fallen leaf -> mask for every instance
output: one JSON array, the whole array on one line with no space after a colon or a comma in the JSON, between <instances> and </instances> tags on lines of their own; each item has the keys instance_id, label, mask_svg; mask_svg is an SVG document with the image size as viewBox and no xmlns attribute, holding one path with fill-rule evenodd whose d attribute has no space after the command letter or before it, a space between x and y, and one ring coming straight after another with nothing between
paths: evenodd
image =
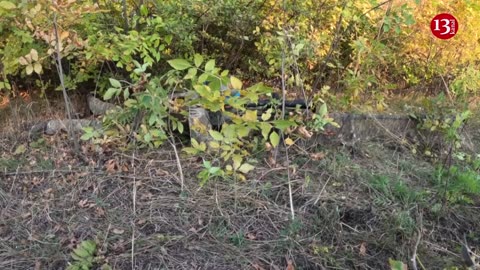
<instances>
[{"instance_id":1,"label":"fallen leaf","mask_svg":"<svg viewBox=\"0 0 480 270\"><path fill-rule=\"evenodd\" d=\"M252 264L252 267L256 270L266 270L258 264L257 263L253 263L255 264Z\"/></svg>"},{"instance_id":2,"label":"fallen leaf","mask_svg":"<svg viewBox=\"0 0 480 270\"><path fill-rule=\"evenodd\" d=\"M111 231L115 234L120 235L124 233L124 230L120 229L114 229Z\"/></svg>"},{"instance_id":3,"label":"fallen leaf","mask_svg":"<svg viewBox=\"0 0 480 270\"><path fill-rule=\"evenodd\" d=\"M286 270L294 270L295 269L293 265L293 262L290 260L287 261L287 266Z\"/></svg>"},{"instance_id":4,"label":"fallen leaf","mask_svg":"<svg viewBox=\"0 0 480 270\"><path fill-rule=\"evenodd\" d=\"M305 126L301 126L297 128L297 132L304 138L306 139L310 139L312 137L313 133L307 130Z\"/></svg>"},{"instance_id":5,"label":"fallen leaf","mask_svg":"<svg viewBox=\"0 0 480 270\"><path fill-rule=\"evenodd\" d=\"M318 160L316 161L324 159L326 155L324 152L319 152L317 153L312 153L310 154L310 158L313 160Z\"/></svg>"},{"instance_id":6,"label":"fallen leaf","mask_svg":"<svg viewBox=\"0 0 480 270\"><path fill-rule=\"evenodd\" d=\"M105 163L105 168L108 173L114 173L116 170L117 165L115 160L113 159L109 160Z\"/></svg>"},{"instance_id":7,"label":"fallen leaf","mask_svg":"<svg viewBox=\"0 0 480 270\"><path fill-rule=\"evenodd\" d=\"M88 199L83 199L85 200L81 200L78 202L78 206L81 206L79 207L84 208L88 206Z\"/></svg>"},{"instance_id":8,"label":"fallen leaf","mask_svg":"<svg viewBox=\"0 0 480 270\"><path fill-rule=\"evenodd\" d=\"M35 263L34 270L41 270L42 268L42 264L40 260L36 260Z\"/></svg>"},{"instance_id":9,"label":"fallen leaf","mask_svg":"<svg viewBox=\"0 0 480 270\"><path fill-rule=\"evenodd\" d=\"M98 207L95 208L95 213L97 217L101 217L105 216L105 211L102 209L104 208Z\"/></svg>"},{"instance_id":10,"label":"fallen leaf","mask_svg":"<svg viewBox=\"0 0 480 270\"><path fill-rule=\"evenodd\" d=\"M268 159L267 160L267 164L271 167L276 167L277 163L273 155L269 155Z\"/></svg>"},{"instance_id":11,"label":"fallen leaf","mask_svg":"<svg viewBox=\"0 0 480 270\"><path fill-rule=\"evenodd\" d=\"M366 256L366 243L364 242L362 242L359 249L359 254L362 256Z\"/></svg>"},{"instance_id":12,"label":"fallen leaf","mask_svg":"<svg viewBox=\"0 0 480 270\"><path fill-rule=\"evenodd\" d=\"M26 152L26 148L25 144L20 144L22 145L19 145L16 149L14 153L14 155L23 154Z\"/></svg>"},{"instance_id":13,"label":"fallen leaf","mask_svg":"<svg viewBox=\"0 0 480 270\"><path fill-rule=\"evenodd\" d=\"M294 144L294 142L291 138L287 137L289 138L286 138L284 142L285 142L286 145L290 146Z\"/></svg>"},{"instance_id":14,"label":"fallen leaf","mask_svg":"<svg viewBox=\"0 0 480 270\"><path fill-rule=\"evenodd\" d=\"M118 241L112 245L112 249L117 252L123 252L125 249L125 243L123 239L119 239L119 241Z\"/></svg>"},{"instance_id":15,"label":"fallen leaf","mask_svg":"<svg viewBox=\"0 0 480 270\"><path fill-rule=\"evenodd\" d=\"M267 143L266 141L265 146L266 151L270 151L272 149L272 145L268 142Z\"/></svg>"},{"instance_id":16,"label":"fallen leaf","mask_svg":"<svg viewBox=\"0 0 480 270\"><path fill-rule=\"evenodd\" d=\"M336 135L336 132L332 130L325 130L323 134L328 137L331 137Z\"/></svg>"},{"instance_id":17,"label":"fallen leaf","mask_svg":"<svg viewBox=\"0 0 480 270\"><path fill-rule=\"evenodd\" d=\"M251 240L255 240L256 238L255 234L251 233L247 233L246 235L247 239Z\"/></svg>"}]
</instances>

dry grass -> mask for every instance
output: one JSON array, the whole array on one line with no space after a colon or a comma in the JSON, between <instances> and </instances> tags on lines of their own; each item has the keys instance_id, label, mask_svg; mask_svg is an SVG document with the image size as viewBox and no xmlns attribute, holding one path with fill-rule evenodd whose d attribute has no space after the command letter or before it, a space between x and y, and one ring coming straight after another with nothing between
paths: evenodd
<instances>
[{"instance_id":1,"label":"dry grass","mask_svg":"<svg viewBox=\"0 0 480 270\"><path fill-rule=\"evenodd\" d=\"M121 152L117 149L105 147L96 148L88 144L83 145L84 154L90 159L90 164L81 164L71 153L62 134L28 145L24 153L13 154L18 146L26 143L20 136L0 136L0 217L0 269L64 269L71 260L70 253L77 243L91 238L97 242L98 266L105 262L116 269L286 269L289 259L297 269L388 269L388 258L409 262L414 252L426 269L436 269L461 264L458 239L465 232L473 232L469 237L471 246L479 246L480 204L468 205L451 205L439 214L431 210L438 197L428 195L409 201L382 194L371 182L383 176L405 182L411 190L435 194L432 184L434 165L402 148L379 143L359 144L353 157L348 149L336 145L308 147L307 151L290 150L292 192L296 219L290 221L289 194L286 169L269 167L257 156L257 170L249 175L247 182L238 183L228 180L213 180L200 190L196 176L201 167L200 159L179 156L184 176L179 175L177 157L170 145L154 151ZM324 159L312 160L310 153L325 153ZM422 233L420 242L417 231Z\"/></svg>"},{"instance_id":2,"label":"dry grass","mask_svg":"<svg viewBox=\"0 0 480 270\"><path fill-rule=\"evenodd\" d=\"M86 239L94 239L99 245L100 262L107 262L115 269L163 269L286 269L287 260L292 260L297 269L387 269L388 258L408 260L415 245L416 235L403 232L392 223L396 211L402 209L398 202L388 205L379 205L372 202L375 196L368 184L368 176L377 172L388 174L400 173L402 165L392 168L395 163L416 164L407 153L395 153L378 145L371 145L362 149L370 158L352 158L340 148L322 149L328 153L324 160L314 161L300 153L292 158L298 169L292 175L294 201L297 220L289 221L288 187L284 169L275 170L260 166L245 184L226 181L213 181L199 191L195 175L200 167L197 159L181 159L185 176L185 189L182 193L175 156L172 150L167 148L152 152L137 153L134 164L136 174L132 174L131 154L113 152L91 157L97 166L76 166L66 146L54 138L40 151L31 148L25 155L28 161L18 161L18 169L11 165L0 181L0 269L31 269L39 265L44 269L63 269L70 259L69 254L76 243ZM419 204L419 211L424 212L424 235L417 251L420 259L431 269L448 264L458 264L456 236L462 231L475 230L479 209L474 207L454 208L439 220L429 216L427 206ZM428 162L422 162L418 169L403 177L413 183L419 181L423 171L429 172ZM121 170L108 173L104 168L105 160L114 160ZM40 158L52 159L55 168L38 168ZM134 189L136 193L134 212L133 193Z\"/></svg>"}]
</instances>

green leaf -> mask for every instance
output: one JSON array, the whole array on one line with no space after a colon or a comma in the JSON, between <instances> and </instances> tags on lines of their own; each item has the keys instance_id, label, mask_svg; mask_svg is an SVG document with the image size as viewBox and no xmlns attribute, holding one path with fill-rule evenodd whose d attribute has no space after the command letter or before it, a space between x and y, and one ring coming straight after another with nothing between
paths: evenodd
<instances>
[{"instance_id":1,"label":"green leaf","mask_svg":"<svg viewBox=\"0 0 480 270\"><path fill-rule=\"evenodd\" d=\"M279 145L280 139L278 133L274 131L270 135L270 142L274 148L275 147Z\"/></svg>"},{"instance_id":2,"label":"green leaf","mask_svg":"<svg viewBox=\"0 0 480 270\"><path fill-rule=\"evenodd\" d=\"M112 270L112 267L106 263L104 263L101 267L100 269L103 270ZM144 7L143 5L142 7Z\"/></svg>"},{"instance_id":3,"label":"green leaf","mask_svg":"<svg viewBox=\"0 0 480 270\"><path fill-rule=\"evenodd\" d=\"M181 135L182 133L183 135L184 128L183 124L180 122L179 121L177 125L177 129Z\"/></svg>"},{"instance_id":4,"label":"green leaf","mask_svg":"<svg viewBox=\"0 0 480 270\"><path fill-rule=\"evenodd\" d=\"M208 86L202 85L194 85L194 90L202 97L209 97L211 96L211 92Z\"/></svg>"},{"instance_id":5,"label":"green leaf","mask_svg":"<svg viewBox=\"0 0 480 270\"><path fill-rule=\"evenodd\" d=\"M203 163L204 168L210 169L212 166L211 162L207 160L204 160Z\"/></svg>"},{"instance_id":6,"label":"green leaf","mask_svg":"<svg viewBox=\"0 0 480 270\"><path fill-rule=\"evenodd\" d=\"M238 169L238 171L239 171L245 174L249 172L255 168L253 165L246 163L242 164Z\"/></svg>"},{"instance_id":7,"label":"green leaf","mask_svg":"<svg viewBox=\"0 0 480 270\"><path fill-rule=\"evenodd\" d=\"M210 74L204 73L203 74L199 76L198 81L198 83L202 84L208 79L209 75Z\"/></svg>"},{"instance_id":8,"label":"green leaf","mask_svg":"<svg viewBox=\"0 0 480 270\"><path fill-rule=\"evenodd\" d=\"M244 126L239 126L237 129L237 133L239 138L243 138L249 135L249 134L252 129L250 127Z\"/></svg>"},{"instance_id":9,"label":"green leaf","mask_svg":"<svg viewBox=\"0 0 480 270\"><path fill-rule=\"evenodd\" d=\"M150 130L152 131L150 132L153 137L157 138L162 136L164 134L160 131L162 130L156 129L152 129L154 130Z\"/></svg>"},{"instance_id":10,"label":"green leaf","mask_svg":"<svg viewBox=\"0 0 480 270\"><path fill-rule=\"evenodd\" d=\"M197 72L197 68L192 67L192 68L189 69L187 75L185 75L184 79L191 79L196 76Z\"/></svg>"},{"instance_id":11,"label":"green leaf","mask_svg":"<svg viewBox=\"0 0 480 270\"><path fill-rule=\"evenodd\" d=\"M209 133L211 137L217 141L223 141L224 139L223 135L219 132L214 130L209 130Z\"/></svg>"},{"instance_id":12,"label":"green leaf","mask_svg":"<svg viewBox=\"0 0 480 270\"><path fill-rule=\"evenodd\" d=\"M402 270L407 269L405 264L403 262L394 260L390 258L389 260L389 264L391 268L391 270Z\"/></svg>"},{"instance_id":13,"label":"green leaf","mask_svg":"<svg viewBox=\"0 0 480 270\"><path fill-rule=\"evenodd\" d=\"M195 155L199 153L200 152L196 149L192 147L185 147L181 150L188 154Z\"/></svg>"},{"instance_id":14,"label":"green leaf","mask_svg":"<svg viewBox=\"0 0 480 270\"><path fill-rule=\"evenodd\" d=\"M122 87L120 82L118 80L111 78L109 78L109 80L112 86L116 88L120 88Z\"/></svg>"},{"instance_id":15,"label":"green leaf","mask_svg":"<svg viewBox=\"0 0 480 270\"><path fill-rule=\"evenodd\" d=\"M81 247L76 248L73 252L72 256L75 255L76 255L81 258L86 258L90 256L92 255L87 251L87 250L80 246Z\"/></svg>"},{"instance_id":16,"label":"green leaf","mask_svg":"<svg viewBox=\"0 0 480 270\"><path fill-rule=\"evenodd\" d=\"M5 10L11 10L16 8L16 5L13 3L9 1L0 1L0 8L1 8Z\"/></svg>"},{"instance_id":17,"label":"green leaf","mask_svg":"<svg viewBox=\"0 0 480 270\"><path fill-rule=\"evenodd\" d=\"M195 54L194 57L194 63L197 68L200 67L201 63L202 65L203 60L203 56L199 54Z\"/></svg>"},{"instance_id":18,"label":"green leaf","mask_svg":"<svg viewBox=\"0 0 480 270\"><path fill-rule=\"evenodd\" d=\"M274 122L273 120L273 125L277 128L283 131L290 127L296 127L297 125L298 124L294 121L288 120L275 120Z\"/></svg>"},{"instance_id":19,"label":"green leaf","mask_svg":"<svg viewBox=\"0 0 480 270\"><path fill-rule=\"evenodd\" d=\"M232 84L233 89L240 90L242 89L242 84L241 80L240 80L237 78L233 76L231 76L230 80L231 86Z\"/></svg>"},{"instance_id":20,"label":"green leaf","mask_svg":"<svg viewBox=\"0 0 480 270\"><path fill-rule=\"evenodd\" d=\"M328 111L327 110L327 106L324 102L319 109L319 113L318 114L322 117L326 115Z\"/></svg>"},{"instance_id":21,"label":"green leaf","mask_svg":"<svg viewBox=\"0 0 480 270\"><path fill-rule=\"evenodd\" d=\"M265 94L270 93L274 90L272 88L265 85L263 84L265 83L258 83L252 86L247 88L246 90L249 90L247 91L261 94Z\"/></svg>"},{"instance_id":22,"label":"green leaf","mask_svg":"<svg viewBox=\"0 0 480 270\"><path fill-rule=\"evenodd\" d=\"M183 59L173 59L168 61L169 65L173 67L176 70L184 70L191 67L191 65L187 60Z\"/></svg>"},{"instance_id":23,"label":"green leaf","mask_svg":"<svg viewBox=\"0 0 480 270\"><path fill-rule=\"evenodd\" d=\"M93 136L93 134L91 133L84 133L80 138L81 140L86 141L90 140Z\"/></svg>"},{"instance_id":24,"label":"green leaf","mask_svg":"<svg viewBox=\"0 0 480 270\"><path fill-rule=\"evenodd\" d=\"M109 100L115 95L118 93L119 89L115 88L109 88L104 95L104 100Z\"/></svg>"},{"instance_id":25,"label":"green leaf","mask_svg":"<svg viewBox=\"0 0 480 270\"><path fill-rule=\"evenodd\" d=\"M261 122L260 123L260 127L262 135L265 138L263 139L267 139L268 137L268 135L272 129L272 127L269 123Z\"/></svg>"},{"instance_id":26,"label":"green leaf","mask_svg":"<svg viewBox=\"0 0 480 270\"><path fill-rule=\"evenodd\" d=\"M65 269L70 270L80 270L79 266L75 264L71 264L73 265L70 265Z\"/></svg>"},{"instance_id":27,"label":"green leaf","mask_svg":"<svg viewBox=\"0 0 480 270\"><path fill-rule=\"evenodd\" d=\"M83 247L86 251L87 249L88 253L93 254L95 252L96 248L96 243L94 241L90 240L86 240L81 243L81 247Z\"/></svg>"},{"instance_id":28,"label":"green leaf","mask_svg":"<svg viewBox=\"0 0 480 270\"><path fill-rule=\"evenodd\" d=\"M144 141L148 143L151 142L152 138L152 135L150 133L146 133L144 136Z\"/></svg>"},{"instance_id":29,"label":"green leaf","mask_svg":"<svg viewBox=\"0 0 480 270\"><path fill-rule=\"evenodd\" d=\"M222 77L226 77L229 73L229 71L227 70L225 70L221 72L220 76Z\"/></svg>"},{"instance_id":30,"label":"green leaf","mask_svg":"<svg viewBox=\"0 0 480 270\"><path fill-rule=\"evenodd\" d=\"M191 143L193 148L201 152L204 152L206 149L206 144L204 142L198 143L197 139L191 138Z\"/></svg>"},{"instance_id":31,"label":"green leaf","mask_svg":"<svg viewBox=\"0 0 480 270\"><path fill-rule=\"evenodd\" d=\"M219 172L221 172L221 168L219 167L210 167L208 171L209 171L210 174L215 175Z\"/></svg>"},{"instance_id":32,"label":"green leaf","mask_svg":"<svg viewBox=\"0 0 480 270\"><path fill-rule=\"evenodd\" d=\"M78 263L76 264L86 264L89 262L86 259L86 258L81 257L76 254L72 252L71 255L71 257L74 258L72 259Z\"/></svg>"},{"instance_id":33,"label":"green leaf","mask_svg":"<svg viewBox=\"0 0 480 270\"><path fill-rule=\"evenodd\" d=\"M206 72L210 72L214 69L215 65L215 61L216 60L212 59L208 61L205 66L205 70Z\"/></svg>"},{"instance_id":34,"label":"green leaf","mask_svg":"<svg viewBox=\"0 0 480 270\"><path fill-rule=\"evenodd\" d=\"M191 138L191 143L193 148L197 149L199 147L199 143L198 142L195 138Z\"/></svg>"}]
</instances>

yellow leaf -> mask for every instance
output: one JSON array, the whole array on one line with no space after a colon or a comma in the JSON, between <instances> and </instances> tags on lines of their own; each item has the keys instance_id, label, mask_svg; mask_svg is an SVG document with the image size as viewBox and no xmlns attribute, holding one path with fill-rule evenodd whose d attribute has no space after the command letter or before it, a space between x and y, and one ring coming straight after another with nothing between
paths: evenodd
<instances>
[{"instance_id":1,"label":"yellow leaf","mask_svg":"<svg viewBox=\"0 0 480 270\"><path fill-rule=\"evenodd\" d=\"M233 76L231 76L230 80L231 86L232 84L233 89L240 90L242 89L242 82L237 78Z\"/></svg>"},{"instance_id":2,"label":"yellow leaf","mask_svg":"<svg viewBox=\"0 0 480 270\"><path fill-rule=\"evenodd\" d=\"M20 57L19 59L19 63L22 65L28 65L28 64L27 60L23 57Z\"/></svg>"},{"instance_id":3,"label":"yellow leaf","mask_svg":"<svg viewBox=\"0 0 480 270\"><path fill-rule=\"evenodd\" d=\"M294 143L294 141L290 138L289 137L285 139L285 144L289 146L293 145Z\"/></svg>"},{"instance_id":4,"label":"yellow leaf","mask_svg":"<svg viewBox=\"0 0 480 270\"><path fill-rule=\"evenodd\" d=\"M242 162L242 156L238 155L234 155L232 158L233 162L233 169L236 170L239 168Z\"/></svg>"},{"instance_id":5,"label":"yellow leaf","mask_svg":"<svg viewBox=\"0 0 480 270\"><path fill-rule=\"evenodd\" d=\"M35 73L40 74L42 70L42 67L40 63L36 62L33 66Z\"/></svg>"},{"instance_id":6,"label":"yellow leaf","mask_svg":"<svg viewBox=\"0 0 480 270\"><path fill-rule=\"evenodd\" d=\"M239 180L242 181L246 181L246 177L242 174L238 173L236 175Z\"/></svg>"},{"instance_id":7,"label":"yellow leaf","mask_svg":"<svg viewBox=\"0 0 480 270\"><path fill-rule=\"evenodd\" d=\"M217 149L220 148L220 144L216 141L213 141L209 142L209 146L213 149Z\"/></svg>"},{"instance_id":8,"label":"yellow leaf","mask_svg":"<svg viewBox=\"0 0 480 270\"><path fill-rule=\"evenodd\" d=\"M273 111L271 108L269 109L265 112L262 114L261 118L263 121L267 121L271 118L272 112Z\"/></svg>"},{"instance_id":9,"label":"yellow leaf","mask_svg":"<svg viewBox=\"0 0 480 270\"><path fill-rule=\"evenodd\" d=\"M27 75L33 74L32 73L34 69L32 65L30 64L26 66L26 71Z\"/></svg>"},{"instance_id":10,"label":"yellow leaf","mask_svg":"<svg viewBox=\"0 0 480 270\"><path fill-rule=\"evenodd\" d=\"M17 6L13 3L9 1L0 1L0 9L9 10L17 8L15 7Z\"/></svg>"},{"instance_id":11,"label":"yellow leaf","mask_svg":"<svg viewBox=\"0 0 480 270\"><path fill-rule=\"evenodd\" d=\"M67 31L63 31L65 32L62 32L60 36L60 40L63 40L69 36L69 32Z\"/></svg>"},{"instance_id":12,"label":"yellow leaf","mask_svg":"<svg viewBox=\"0 0 480 270\"><path fill-rule=\"evenodd\" d=\"M238 170L239 171L245 174L254 169L254 166L250 164L246 163L245 163L241 165Z\"/></svg>"},{"instance_id":13,"label":"yellow leaf","mask_svg":"<svg viewBox=\"0 0 480 270\"><path fill-rule=\"evenodd\" d=\"M16 149L14 153L14 155L23 154L26 152L26 148L25 144L20 144L22 145L19 145Z\"/></svg>"},{"instance_id":14,"label":"yellow leaf","mask_svg":"<svg viewBox=\"0 0 480 270\"><path fill-rule=\"evenodd\" d=\"M33 61L38 61L38 53L35 49L31 49L30 54L31 57Z\"/></svg>"},{"instance_id":15,"label":"yellow leaf","mask_svg":"<svg viewBox=\"0 0 480 270\"><path fill-rule=\"evenodd\" d=\"M257 111L253 110L247 110L243 116L242 118L246 121L256 121L257 119Z\"/></svg>"}]
</instances>

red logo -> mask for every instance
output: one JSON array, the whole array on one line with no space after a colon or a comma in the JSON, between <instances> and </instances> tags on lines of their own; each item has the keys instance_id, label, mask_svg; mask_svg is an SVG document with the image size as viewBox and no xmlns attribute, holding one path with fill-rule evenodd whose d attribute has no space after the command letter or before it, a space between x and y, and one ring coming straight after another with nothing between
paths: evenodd
<instances>
[{"instance_id":1,"label":"red logo","mask_svg":"<svg viewBox=\"0 0 480 270\"><path fill-rule=\"evenodd\" d=\"M458 30L458 22L456 18L452 15L447 13L443 13L435 16L432 20L430 24L431 30L433 34L434 35L438 38L443 39L449 39L456 35L456 34Z\"/></svg>"}]
</instances>

